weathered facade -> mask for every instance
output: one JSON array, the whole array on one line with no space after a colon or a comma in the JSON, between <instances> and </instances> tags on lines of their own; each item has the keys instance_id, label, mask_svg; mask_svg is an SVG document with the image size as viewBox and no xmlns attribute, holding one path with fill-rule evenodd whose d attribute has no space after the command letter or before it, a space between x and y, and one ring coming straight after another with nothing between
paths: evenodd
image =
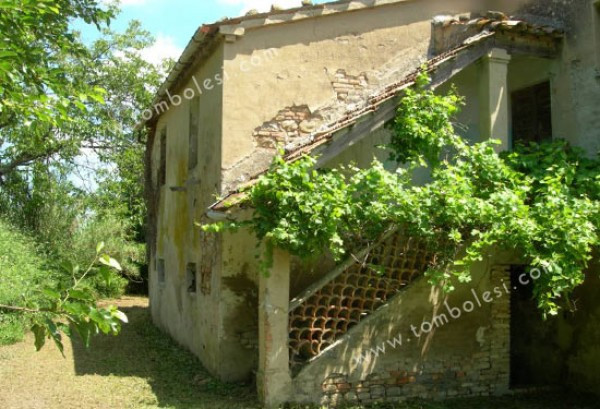
<instances>
[{"instance_id":1,"label":"weathered facade","mask_svg":"<svg viewBox=\"0 0 600 409\"><path fill-rule=\"evenodd\" d=\"M237 190L266 169L279 146L284 146L290 160L303 153L319 154L319 166L330 167L352 161L366 167L379 152L375 147L389 137L382 124L392 118L400 91L413 83L415 70L425 63L432 75L433 85L443 90L453 83L468 102L459 119L465 136L473 140L492 137L503 140L500 149L509 149L535 116L540 137L562 138L594 155L600 148L600 6L598 0L537 1L357 0L251 15L200 27L162 89L148 113L147 185L151 226L149 244L151 309L154 322L200 358L205 367L225 381L256 379L261 397L268 405L286 401L336 403L342 401L366 402L413 397L441 398L506 393L510 385L510 266L519 261L500 253L480 264L473 273L477 286L459 289L447 298L420 277L426 250L400 251L399 244L381 243L381 251L391 246L401 268L387 265L386 276L396 287L374 284L352 261L337 267L327 260L311 266L276 250L274 268L269 278L258 274L256 240L247 232L216 234L203 233L195 224L227 217L243 217L245 211L223 205L236 202ZM576 348L577 334L599 341L588 323L598 323L600 310L589 302L584 313L591 318L560 319L561 370L572 382L597 386L600 350ZM474 310L458 320L451 317L452 307L472 303ZM378 355L364 353L386 343L387 351ZM534 110L521 115L523 103L534 100ZM408 328L428 322L433 328L418 328L419 337ZM401 346L387 343L401 333L404 337ZM588 286L581 297L589 300L594 291ZM488 292L490 302L478 299ZM335 307L332 314L319 307ZM226 198L215 205L216 196Z\"/></svg>"}]
</instances>

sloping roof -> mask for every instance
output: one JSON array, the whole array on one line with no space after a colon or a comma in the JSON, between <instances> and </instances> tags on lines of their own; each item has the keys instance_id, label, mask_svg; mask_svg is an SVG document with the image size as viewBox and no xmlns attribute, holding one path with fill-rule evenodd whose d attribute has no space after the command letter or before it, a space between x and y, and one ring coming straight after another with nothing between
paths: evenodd
<instances>
[{"instance_id":1,"label":"sloping roof","mask_svg":"<svg viewBox=\"0 0 600 409\"><path fill-rule=\"evenodd\" d=\"M439 16L435 18L433 22L435 25L448 26L460 26L476 28L481 31L508 32L544 36L548 36L556 38L562 37L563 31L560 27L547 25L538 24L510 17L501 12L495 11L489 11L473 18L466 14L457 16Z\"/></svg>"},{"instance_id":2,"label":"sloping roof","mask_svg":"<svg viewBox=\"0 0 600 409\"><path fill-rule=\"evenodd\" d=\"M444 25L460 25L477 28L478 34L467 38L460 45L429 60L424 65L425 69L431 73L453 63L457 66L456 61L460 55L487 42L487 47L480 47L480 52L474 54L469 58L464 58L458 67L452 66L432 84L434 86L441 84L471 63L485 55L485 51L498 44L488 42L498 35L506 33L548 38L556 40L562 37L562 30L556 27L542 26L519 20L510 19L502 13L494 12L489 12L484 15L474 18L443 18L433 23ZM413 85L419 70L410 73L401 80L386 87L374 94L369 96L363 105L331 123L322 130L312 136L308 143L285 153L284 160L289 161L294 161L306 154L311 154L319 147L332 141L335 135L341 131L355 125L368 115L373 114L381 109L383 105L391 101L405 89ZM264 169L251 177L249 181L224 195L224 197L209 207L209 211L223 211L241 202L245 195L244 191L256 183L259 177L269 169Z\"/></svg>"}]
</instances>

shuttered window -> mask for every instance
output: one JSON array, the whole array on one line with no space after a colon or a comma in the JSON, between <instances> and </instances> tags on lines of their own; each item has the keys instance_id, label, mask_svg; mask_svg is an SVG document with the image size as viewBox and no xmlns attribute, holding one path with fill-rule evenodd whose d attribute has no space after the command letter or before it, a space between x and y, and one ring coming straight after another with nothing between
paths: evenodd
<instances>
[{"instance_id":1,"label":"shuttered window","mask_svg":"<svg viewBox=\"0 0 600 409\"><path fill-rule=\"evenodd\" d=\"M158 180L159 188L166 184L166 167L167 145L167 130L165 126L161 131L160 136L160 158L158 176Z\"/></svg>"},{"instance_id":2,"label":"shuttered window","mask_svg":"<svg viewBox=\"0 0 600 409\"><path fill-rule=\"evenodd\" d=\"M540 142L552 139L551 91L549 82L545 82L520 90L513 92L511 96L512 108L512 135L513 147L520 143Z\"/></svg>"}]
</instances>

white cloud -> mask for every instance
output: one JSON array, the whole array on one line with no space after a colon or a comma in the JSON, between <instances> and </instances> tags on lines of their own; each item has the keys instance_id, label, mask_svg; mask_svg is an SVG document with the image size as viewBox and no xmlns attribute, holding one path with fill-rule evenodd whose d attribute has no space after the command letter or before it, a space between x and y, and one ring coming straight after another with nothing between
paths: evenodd
<instances>
[{"instance_id":1,"label":"white cloud","mask_svg":"<svg viewBox=\"0 0 600 409\"><path fill-rule=\"evenodd\" d=\"M252 9L256 9L257 11L262 12L269 11L272 4L285 8L292 8L301 6L301 0L217 0L221 3L237 6L240 6L240 13L244 13Z\"/></svg>"},{"instance_id":2,"label":"white cloud","mask_svg":"<svg viewBox=\"0 0 600 409\"><path fill-rule=\"evenodd\" d=\"M171 58L177 60L183 51L183 49L175 44L173 37L160 34L156 38L155 44L141 51L141 56L147 61L154 64L159 64L164 58Z\"/></svg>"},{"instance_id":3,"label":"white cloud","mask_svg":"<svg viewBox=\"0 0 600 409\"><path fill-rule=\"evenodd\" d=\"M149 3L156 2L156 0L101 0L101 2L107 5L110 4L118 3L118 5L123 6L133 6L148 5Z\"/></svg>"}]
</instances>

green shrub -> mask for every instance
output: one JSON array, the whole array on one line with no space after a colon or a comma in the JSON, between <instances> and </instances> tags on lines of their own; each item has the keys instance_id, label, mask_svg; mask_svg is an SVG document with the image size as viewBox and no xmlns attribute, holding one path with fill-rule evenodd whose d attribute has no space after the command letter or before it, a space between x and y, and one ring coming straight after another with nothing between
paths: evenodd
<instances>
[{"instance_id":1,"label":"green shrub","mask_svg":"<svg viewBox=\"0 0 600 409\"><path fill-rule=\"evenodd\" d=\"M145 254L144 245L133 241L130 236L130 226L128 221L121 217L110 213L92 215L75 229L72 235L59 250L58 259L68 261L83 268L95 255L97 243L104 243L106 252L119 261L122 267L122 272L111 271L110 281L92 274L82 284L91 290L100 298L115 298L121 296L124 292L129 280L138 280L140 276L139 269L144 260ZM66 279L71 279L67 275Z\"/></svg>"},{"instance_id":2,"label":"green shrub","mask_svg":"<svg viewBox=\"0 0 600 409\"><path fill-rule=\"evenodd\" d=\"M70 273L64 272L63 263L69 263L84 268L95 255L96 244L102 242L106 244L106 251L122 264L123 273L111 272L111 280L98 279L92 274L81 284L92 291L98 297L117 297L123 294L129 280L135 281L140 279L139 269L145 258L144 246L134 240L139 221L131 221L122 205L118 201L101 200L93 194L88 194L76 188L69 179L69 168L58 167L51 172L47 172L44 166L34 167L30 176L25 178L19 174L12 175L0 191L0 215L22 231L29 232L34 239L52 271L57 273L55 278L60 283L66 285L72 281Z\"/></svg>"},{"instance_id":3,"label":"green shrub","mask_svg":"<svg viewBox=\"0 0 600 409\"><path fill-rule=\"evenodd\" d=\"M40 256L32 239L20 233L0 218L0 304L20 304L23 300L35 297L33 290L50 281L51 277L45 270L43 260ZM8 313L0 311L0 345L13 343L22 339L24 332L24 321L21 313Z\"/></svg>"}]
</instances>

